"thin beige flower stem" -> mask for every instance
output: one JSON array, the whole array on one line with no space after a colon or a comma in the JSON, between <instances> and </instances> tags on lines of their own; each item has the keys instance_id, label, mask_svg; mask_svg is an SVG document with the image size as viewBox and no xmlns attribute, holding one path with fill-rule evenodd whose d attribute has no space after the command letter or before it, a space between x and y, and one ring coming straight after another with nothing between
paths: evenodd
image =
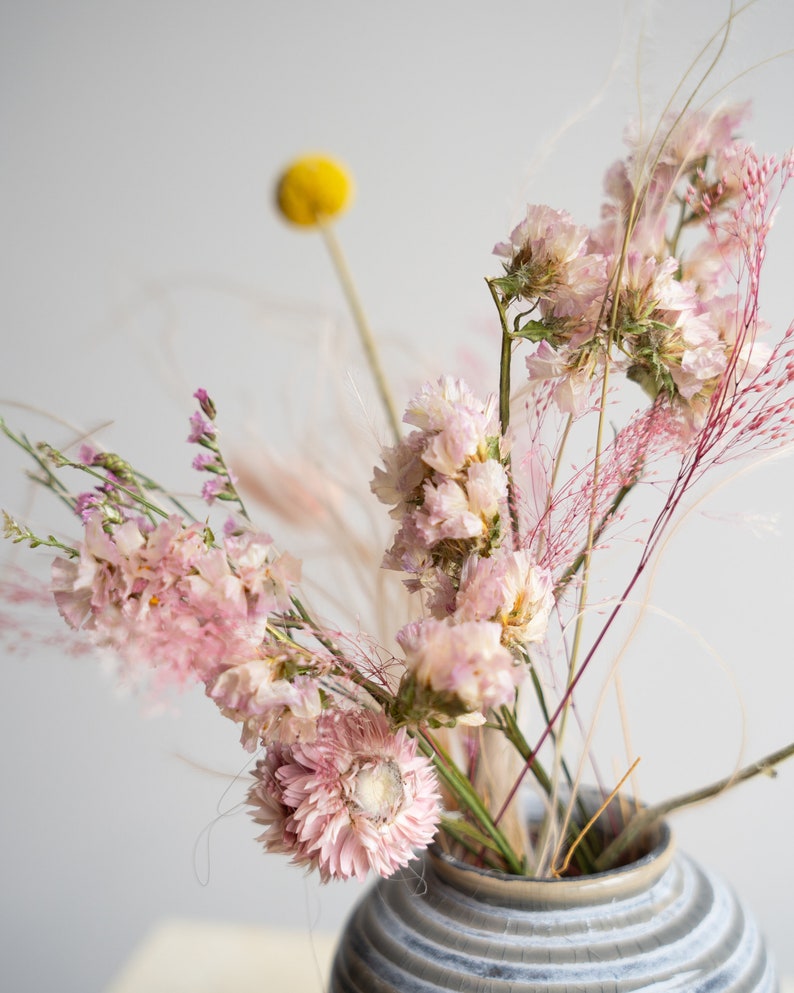
<instances>
[{"instance_id":1,"label":"thin beige flower stem","mask_svg":"<svg viewBox=\"0 0 794 993\"><path fill-rule=\"evenodd\" d=\"M28 473L28 477L33 481L49 490L73 512L74 508L74 501L71 497L67 488L53 471L47 462L24 435L18 436L8 427L4 419L0 417L0 430L35 462L43 473L45 478L40 477L32 473Z\"/></svg>"},{"instance_id":2,"label":"thin beige flower stem","mask_svg":"<svg viewBox=\"0 0 794 993\"><path fill-rule=\"evenodd\" d=\"M395 404L386 378L382 368L374 336L371 330L340 244L329 221L321 221L319 228L352 314L362 347L392 433L395 444L399 443L401 436L401 427Z\"/></svg>"},{"instance_id":3,"label":"thin beige flower stem","mask_svg":"<svg viewBox=\"0 0 794 993\"><path fill-rule=\"evenodd\" d=\"M613 319L610 324L605 351L605 357L595 449L593 460L591 505L589 514L587 538L582 560L582 577L578 600L578 610L569 662L568 685L570 687L575 677L582 638L588 597L592 555L597 533L602 522L597 523L596 516L602 452L603 450L609 378L609 356L611 351ZM562 711L557 739L556 753L560 756L565 735L569 713L572 705L572 694L568 694Z\"/></svg>"},{"instance_id":4,"label":"thin beige flower stem","mask_svg":"<svg viewBox=\"0 0 794 993\"><path fill-rule=\"evenodd\" d=\"M638 757L589 820L582 829L567 853L562 865L558 870L552 867L552 875L556 877L563 876L568 869L570 862L578 847L583 843L588 832L611 802L631 775L640 761Z\"/></svg>"},{"instance_id":5,"label":"thin beige flower stem","mask_svg":"<svg viewBox=\"0 0 794 993\"><path fill-rule=\"evenodd\" d=\"M596 544L612 518L626 497L631 491L635 484L633 483L621 488L612 502L608 511L602 518L595 531L594 538ZM586 550L580 553L571 565L561 576L555 587L555 599L560 594L579 570L587 557Z\"/></svg>"},{"instance_id":6,"label":"thin beige flower stem","mask_svg":"<svg viewBox=\"0 0 794 993\"><path fill-rule=\"evenodd\" d=\"M679 809L713 798L739 784L760 774L775 776L777 765L794 755L794 741L786 746L744 767L734 774L722 778L704 787L679 795L654 806L646 807L634 816L621 833L605 850L597 860L595 868L599 871L607 870L615 864L620 856L641 833L658 820Z\"/></svg>"},{"instance_id":7,"label":"thin beige flower stem","mask_svg":"<svg viewBox=\"0 0 794 993\"><path fill-rule=\"evenodd\" d=\"M569 414L558 445L556 449L554 463L550 480L549 491L548 506L550 506L552 501L557 479L562 463L562 455L568 440L574 421L573 415Z\"/></svg>"},{"instance_id":8,"label":"thin beige flower stem","mask_svg":"<svg viewBox=\"0 0 794 993\"><path fill-rule=\"evenodd\" d=\"M631 735L631 731L621 673L616 665L614 677L614 687L617 704L624 750L627 760L634 754ZM639 802L637 798L639 794L638 780L634 779L632 783L633 804L639 810ZM620 657L619 653L618 662Z\"/></svg>"},{"instance_id":9,"label":"thin beige flower stem","mask_svg":"<svg viewBox=\"0 0 794 993\"><path fill-rule=\"evenodd\" d=\"M421 750L432 760L439 775L444 780L460 802L472 813L484 831L492 838L496 848L505 862L509 872L518 875L524 874L524 866L522 861L513 850L502 831L498 827L469 780L459 769L437 740L426 731L421 731L417 737Z\"/></svg>"}]
</instances>

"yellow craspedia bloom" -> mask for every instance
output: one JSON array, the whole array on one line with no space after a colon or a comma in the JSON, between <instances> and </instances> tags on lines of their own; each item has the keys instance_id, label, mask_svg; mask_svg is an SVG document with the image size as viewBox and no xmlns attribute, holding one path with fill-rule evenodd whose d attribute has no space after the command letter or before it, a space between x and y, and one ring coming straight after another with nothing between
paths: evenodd
<instances>
[{"instance_id":1,"label":"yellow craspedia bloom","mask_svg":"<svg viewBox=\"0 0 794 993\"><path fill-rule=\"evenodd\" d=\"M349 205L353 195L353 182L348 172L339 162L322 155L308 155L297 159L289 165L279 179L276 190L276 203L282 215L293 224L304 226L313 226L342 212Z\"/></svg>"}]
</instances>

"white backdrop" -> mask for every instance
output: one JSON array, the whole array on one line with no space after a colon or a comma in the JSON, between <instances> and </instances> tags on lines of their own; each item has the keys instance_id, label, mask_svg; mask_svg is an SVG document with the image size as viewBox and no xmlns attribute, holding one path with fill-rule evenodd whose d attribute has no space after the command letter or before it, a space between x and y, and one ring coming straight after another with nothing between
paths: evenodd
<instances>
[{"instance_id":1,"label":"white backdrop","mask_svg":"<svg viewBox=\"0 0 794 993\"><path fill-rule=\"evenodd\" d=\"M506 235L527 199L569 210L580 223L596 222L603 171L622 152L621 131L639 104L656 111L727 11L728 3L502 0L497 6L471 2L355 2L207 0L4 0L0 6L1 215L0 394L3 416L32 435L65 444L71 429L32 412L47 410L99 438L178 491L197 486L185 439L193 389L204 385L218 402L227 437L248 435L257 443L290 451L290 438L319 446L328 429L319 384L331 378L349 396L348 369L367 398L369 388L349 336L344 304L318 239L281 225L270 204L270 183L284 162L303 150L324 149L347 161L357 177L357 202L339 229L403 401L428 373L466 371L470 352L485 356L493 318L482 277L497 271L490 247ZM255 825L236 809L246 762L234 728L197 692L179 699L179 714L145 719L146 702L119 697L92 658L69 655L67 633L45 613L32 612L28 651L12 636L2 662L2 794L0 970L4 990L100 990L153 923L173 915L327 930L337 928L360 890L355 884L320 887L254 844ZM737 481L692 515L672 544L653 591L653 603L709 640L719 663L679 627L658 615L648 618L625 665L644 795L653 801L722 774L791 738L790 562L794 554L793 463L783 460ZM784 970L794 975L791 818L794 797L794 766L675 820L681 845L725 875L754 907ZM750 133L762 150L783 152L794 140L790 106L794 64L789 56L740 74L794 44L794 7L763 0L742 15L708 93L739 75L726 96L756 101ZM794 245L794 203L790 195L771 242L762 314L780 330L794 315L789 262ZM21 455L0 446L0 505L44 529L70 525L23 481ZM764 540L736 523L735 513L780 514L778 534ZM33 556L6 548L5 562L33 564ZM642 73L635 66L643 15Z\"/></svg>"}]
</instances>

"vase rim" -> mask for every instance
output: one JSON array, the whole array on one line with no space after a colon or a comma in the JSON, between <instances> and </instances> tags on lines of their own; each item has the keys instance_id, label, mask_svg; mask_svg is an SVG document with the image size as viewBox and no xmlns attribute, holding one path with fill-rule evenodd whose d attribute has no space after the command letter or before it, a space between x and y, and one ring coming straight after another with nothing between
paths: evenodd
<instances>
[{"instance_id":1,"label":"vase rim","mask_svg":"<svg viewBox=\"0 0 794 993\"><path fill-rule=\"evenodd\" d=\"M648 828L649 837L648 850L637 859L611 869L574 877L540 878L511 874L498 870L467 863L444 851L435 841L427 850L433 871L456 889L481 892L486 888L495 899L504 898L510 900L516 897L552 904L600 902L642 891L655 883L670 866L676 847L674 835L667 821L661 821Z\"/></svg>"}]
</instances>

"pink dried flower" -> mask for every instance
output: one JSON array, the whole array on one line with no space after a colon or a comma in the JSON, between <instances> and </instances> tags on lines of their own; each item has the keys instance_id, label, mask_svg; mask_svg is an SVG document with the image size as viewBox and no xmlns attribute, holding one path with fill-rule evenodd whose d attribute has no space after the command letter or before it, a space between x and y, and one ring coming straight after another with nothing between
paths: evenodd
<instances>
[{"instance_id":1,"label":"pink dried flower","mask_svg":"<svg viewBox=\"0 0 794 993\"><path fill-rule=\"evenodd\" d=\"M85 465L92 465L99 451L93 446L89 444L82 444L78 450L77 461Z\"/></svg>"},{"instance_id":2,"label":"pink dried flower","mask_svg":"<svg viewBox=\"0 0 794 993\"><path fill-rule=\"evenodd\" d=\"M207 452L200 452L193 458L192 467L197 470L202 471L208 468L208 467L217 465L217 456L215 453Z\"/></svg>"},{"instance_id":3,"label":"pink dried flower","mask_svg":"<svg viewBox=\"0 0 794 993\"><path fill-rule=\"evenodd\" d=\"M88 520L78 560L55 559L52 569L53 593L60 613L72 627L86 629L97 644L113 648L133 669L142 665L181 680L191 677L209 679L225 664L254 657L265 633L268 612L288 603L288 587L297 570L293 559L267 559L267 540L254 534L242 540L228 539L229 549L208 548L203 525L185 523L175 514L146 533L133 521L127 521L109 534L103 530L101 515L93 514ZM230 566L237 558L241 562L239 571Z\"/></svg>"},{"instance_id":4,"label":"pink dried flower","mask_svg":"<svg viewBox=\"0 0 794 993\"><path fill-rule=\"evenodd\" d=\"M228 484L226 479L222 476L215 476L205 481L202 487L201 496L206 503L211 505L219 496L228 491Z\"/></svg>"},{"instance_id":5,"label":"pink dried flower","mask_svg":"<svg viewBox=\"0 0 794 993\"><path fill-rule=\"evenodd\" d=\"M100 510L104 502L103 498L95 491L88 491L78 495L75 505L75 513L86 523L92 514Z\"/></svg>"},{"instance_id":6,"label":"pink dried flower","mask_svg":"<svg viewBox=\"0 0 794 993\"><path fill-rule=\"evenodd\" d=\"M541 642L545 636L550 614L554 605L553 584L550 572L534 563L529 552L523 551L507 552L487 558L472 557L465 563L454 611L454 621L493 621L500 624L503 630L502 639L507 644Z\"/></svg>"},{"instance_id":7,"label":"pink dried flower","mask_svg":"<svg viewBox=\"0 0 794 993\"><path fill-rule=\"evenodd\" d=\"M503 629L501 624L488 621L465 621L460 623L431 619L406 624L397 634L397 640L405 655L406 668L418 685L435 696L448 699L450 711L462 709L466 712L481 712L513 702L516 688L525 676L525 670L501 643Z\"/></svg>"},{"instance_id":8,"label":"pink dried flower","mask_svg":"<svg viewBox=\"0 0 794 993\"><path fill-rule=\"evenodd\" d=\"M323 709L320 686L316 678L302 673L286 679L290 665L302 664L306 666L306 660L293 659L288 652L274 644L268 656L230 666L207 684L207 695L216 702L224 716L242 724L241 744L249 751L253 751L261 744L268 745L276 741L289 744L301 741L312 741L316 736L317 721Z\"/></svg>"},{"instance_id":9,"label":"pink dried flower","mask_svg":"<svg viewBox=\"0 0 794 993\"><path fill-rule=\"evenodd\" d=\"M266 829L258 838L267 850L289 854L293 863L317 869L323 881L354 877L363 881L371 870L386 878L412 859L415 849L425 847L432 841L440 816L437 782L429 761L417 752L416 744L402 728L394 734L383 714L357 709L346 711L330 711L320 716L316 740L288 745L273 744L254 772L256 780L247 797L255 820Z\"/></svg>"},{"instance_id":10,"label":"pink dried flower","mask_svg":"<svg viewBox=\"0 0 794 993\"><path fill-rule=\"evenodd\" d=\"M217 414L215 405L204 388L199 388L193 393L194 398L198 400L200 407L202 411L210 421L214 421Z\"/></svg>"},{"instance_id":11,"label":"pink dried flower","mask_svg":"<svg viewBox=\"0 0 794 993\"><path fill-rule=\"evenodd\" d=\"M200 412L196 411L190 417L191 431L186 441L192 443L200 443L204 440L214 438L217 433L217 430L212 422L204 418Z\"/></svg>"}]
</instances>

